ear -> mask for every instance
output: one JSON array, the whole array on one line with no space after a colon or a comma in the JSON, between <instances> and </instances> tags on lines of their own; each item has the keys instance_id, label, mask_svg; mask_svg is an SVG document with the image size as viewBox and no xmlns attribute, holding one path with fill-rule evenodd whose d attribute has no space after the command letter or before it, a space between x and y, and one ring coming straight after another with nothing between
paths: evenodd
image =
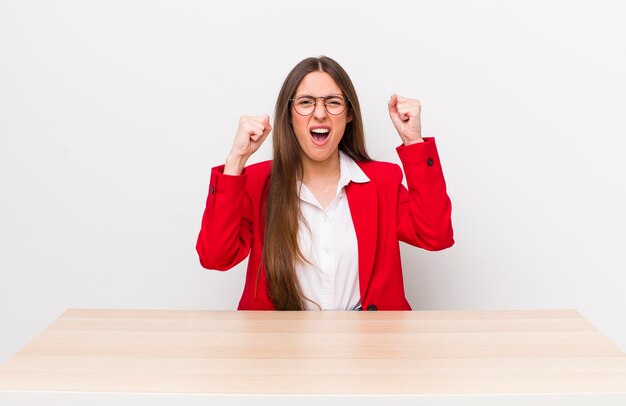
<instances>
[{"instance_id":1,"label":"ear","mask_svg":"<svg viewBox=\"0 0 626 406\"><path fill-rule=\"evenodd\" d=\"M352 121L353 117L351 112L349 112L347 116L347 120L346 123L348 123Z\"/></svg>"}]
</instances>

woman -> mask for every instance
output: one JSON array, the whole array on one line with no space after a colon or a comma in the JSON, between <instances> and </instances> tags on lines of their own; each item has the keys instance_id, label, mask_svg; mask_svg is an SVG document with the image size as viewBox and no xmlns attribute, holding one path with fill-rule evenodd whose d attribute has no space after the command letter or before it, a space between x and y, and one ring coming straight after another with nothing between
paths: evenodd
<instances>
[{"instance_id":1,"label":"woman","mask_svg":"<svg viewBox=\"0 0 626 406\"><path fill-rule=\"evenodd\" d=\"M272 129L268 116L241 116L233 145L225 164L212 169L208 198L196 247L203 268L228 270L250 255L245 285L238 310L356 310L410 310L404 291L400 255L399 240L429 250L442 250L454 244L451 222L451 207L434 139L421 137L420 102L394 95L388 103L390 117L402 141L397 150L407 178L408 191L402 184L402 172L398 165L370 160L366 150L359 102L350 78L337 62L324 56L303 60L293 68L282 85L275 108L273 139L273 160L245 166L247 160L262 144Z\"/></svg>"}]
</instances>

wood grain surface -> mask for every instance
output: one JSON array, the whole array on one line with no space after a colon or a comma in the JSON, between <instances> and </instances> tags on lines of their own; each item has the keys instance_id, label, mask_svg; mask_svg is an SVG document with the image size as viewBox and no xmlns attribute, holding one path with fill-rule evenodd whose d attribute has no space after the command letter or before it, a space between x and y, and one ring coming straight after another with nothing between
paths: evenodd
<instances>
[{"instance_id":1,"label":"wood grain surface","mask_svg":"<svg viewBox=\"0 0 626 406\"><path fill-rule=\"evenodd\" d=\"M626 356L575 310L359 312L240 312L234 311L69 309L0 368L0 391L46 391L215 394L357 394L362 395L590 393L626 393Z\"/></svg>"}]
</instances>

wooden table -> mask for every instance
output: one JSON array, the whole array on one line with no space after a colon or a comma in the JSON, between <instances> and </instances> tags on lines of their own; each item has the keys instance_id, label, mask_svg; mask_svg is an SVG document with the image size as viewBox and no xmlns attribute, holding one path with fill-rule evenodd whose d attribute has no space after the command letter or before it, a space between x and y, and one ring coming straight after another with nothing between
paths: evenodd
<instances>
[{"instance_id":1,"label":"wooden table","mask_svg":"<svg viewBox=\"0 0 626 406\"><path fill-rule=\"evenodd\" d=\"M214 404L285 405L333 404L420 405L626 405L626 356L575 310L487 311L342 312L269 312L69 309L0 368L0 405L109 405L113 404L188 405Z\"/></svg>"}]
</instances>

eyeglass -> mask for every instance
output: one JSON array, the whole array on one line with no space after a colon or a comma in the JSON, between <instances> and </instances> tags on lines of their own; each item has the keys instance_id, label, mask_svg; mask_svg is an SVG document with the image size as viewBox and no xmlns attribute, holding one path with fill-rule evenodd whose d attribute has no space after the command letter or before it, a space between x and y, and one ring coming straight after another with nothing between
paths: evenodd
<instances>
[{"instance_id":1,"label":"eyeglass","mask_svg":"<svg viewBox=\"0 0 626 406\"><path fill-rule=\"evenodd\" d=\"M296 111L299 115L306 116L311 115L315 110L317 103L317 99L324 99L324 106L327 112L332 115L338 115L344 112L347 103L342 96L335 95L327 96L320 96L316 97L305 95L307 96L301 96L294 99L289 99L293 104Z\"/></svg>"}]
</instances>

